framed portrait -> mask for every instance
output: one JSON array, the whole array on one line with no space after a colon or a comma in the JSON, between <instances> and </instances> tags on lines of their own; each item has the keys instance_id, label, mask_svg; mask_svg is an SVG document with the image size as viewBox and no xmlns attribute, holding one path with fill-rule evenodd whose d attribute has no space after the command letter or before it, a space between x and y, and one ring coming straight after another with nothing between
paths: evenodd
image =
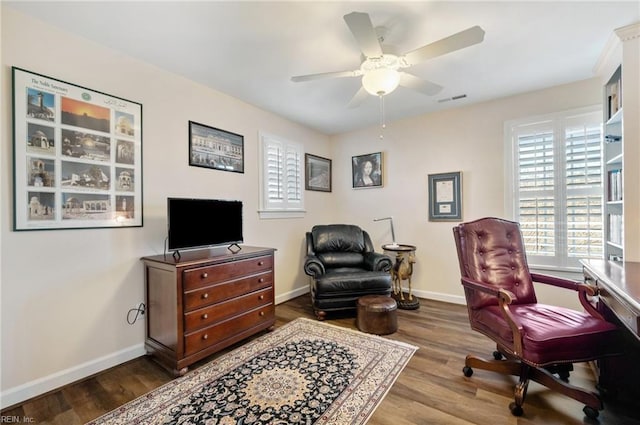
<instances>
[{"instance_id":1,"label":"framed portrait","mask_svg":"<svg viewBox=\"0 0 640 425\"><path fill-rule=\"evenodd\" d=\"M462 176L461 172L444 173L428 175L428 181L429 191L428 195L429 203L429 221L462 221L462 202L461 204L462 195L461 191L462 185Z\"/></svg>"},{"instance_id":2,"label":"framed portrait","mask_svg":"<svg viewBox=\"0 0 640 425\"><path fill-rule=\"evenodd\" d=\"M244 136L191 121L189 121L189 165L231 172L244 173Z\"/></svg>"},{"instance_id":3,"label":"framed portrait","mask_svg":"<svg viewBox=\"0 0 640 425\"><path fill-rule=\"evenodd\" d=\"M331 192L331 188L332 178L331 173L332 161L329 159L307 153L305 156L305 189L314 191Z\"/></svg>"},{"instance_id":4,"label":"framed portrait","mask_svg":"<svg viewBox=\"0 0 640 425\"><path fill-rule=\"evenodd\" d=\"M13 66L14 204L14 231L28 230L142 226L142 104L22 69Z\"/></svg>"},{"instance_id":5,"label":"framed portrait","mask_svg":"<svg viewBox=\"0 0 640 425\"><path fill-rule=\"evenodd\" d=\"M362 155L352 157L352 184L354 189L366 188L383 187L383 168L382 164L383 158L382 152L379 152Z\"/></svg>"}]
</instances>

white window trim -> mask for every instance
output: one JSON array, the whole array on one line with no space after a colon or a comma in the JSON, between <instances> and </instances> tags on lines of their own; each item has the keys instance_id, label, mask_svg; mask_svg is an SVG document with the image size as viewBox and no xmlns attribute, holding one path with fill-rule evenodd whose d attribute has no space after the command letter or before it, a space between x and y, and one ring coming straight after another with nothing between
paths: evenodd
<instances>
[{"instance_id":1,"label":"white window trim","mask_svg":"<svg viewBox=\"0 0 640 425\"><path fill-rule=\"evenodd\" d=\"M564 133L564 126L558 125L557 120L565 120L572 116L597 112L602 112L602 105L591 105L593 106L582 107L564 111L528 117L522 119L507 121L504 124L504 178L505 182L504 201L504 209L507 219L516 220L517 215L515 199L517 195L517 179L515 175L515 169L514 165L517 160L517 151L514 147L513 138L514 129L523 125L529 125L534 126L538 123L554 121L554 132L560 131ZM545 270L575 272L581 272L581 268L568 265L559 265L556 263L551 262L549 263L530 264L530 268L540 270ZM566 188L562 187L557 189L559 191L557 194L564 200Z\"/></svg>"},{"instance_id":2,"label":"white window trim","mask_svg":"<svg viewBox=\"0 0 640 425\"><path fill-rule=\"evenodd\" d=\"M299 178L304 179L304 149L302 144L290 141L278 136L261 131L259 131L259 159L260 207L258 211L260 219L302 218L305 216L306 212L304 205L304 181L299 181L300 199L290 205L286 199L283 202L281 207L269 205L268 194L268 184L267 149L264 148L270 143L279 144L287 149L292 149L297 153L299 160L297 164ZM286 185L284 190L286 193Z\"/></svg>"}]
</instances>

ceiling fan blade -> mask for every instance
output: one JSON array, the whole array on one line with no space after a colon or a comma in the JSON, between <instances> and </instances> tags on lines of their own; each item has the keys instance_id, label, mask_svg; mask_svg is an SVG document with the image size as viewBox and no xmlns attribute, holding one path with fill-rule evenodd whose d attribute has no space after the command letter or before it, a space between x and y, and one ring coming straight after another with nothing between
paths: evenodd
<instances>
[{"instance_id":1,"label":"ceiling fan blade","mask_svg":"<svg viewBox=\"0 0 640 425\"><path fill-rule=\"evenodd\" d=\"M367 57L381 57L383 54L379 40L368 14L360 12L353 12L343 16L344 19L354 36L359 47L363 54Z\"/></svg>"},{"instance_id":2,"label":"ceiling fan blade","mask_svg":"<svg viewBox=\"0 0 640 425\"><path fill-rule=\"evenodd\" d=\"M351 77L355 77L360 75L363 73L359 70L352 71L344 71L330 72L314 74L298 76L291 77L292 82L300 82L320 79L329 78Z\"/></svg>"},{"instance_id":3,"label":"ceiling fan blade","mask_svg":"<svg viewBox=\"0 0 640 425\"><path fill-rule=\"evenodd\" d=\"M363 88L365 87L360 87L359 91L352 98L347 106L349 108L354 108L358 106L369 96L370 96L368 92Z\"/></svg>"},{"instance_id":4,"label":"ceiling fan blade","mask_svg":"<svg viewBox=\"0 0 640 425\"><path fill-rule=\"evenodd\" d=\"M409 66L439 56L464 48L477 44L483 41L485 32L482 28L478 26L472 27L412 51L404 55L405 60Z\"/></svg>"},{"instance_id":5,"label":"ceiling fan blade","mask_svg":"<svg viewBox=\"0 0 640 425\"><path fill-rule=\"evenodd\" d=\"M401 72L400 85L420 92L427 95L431 96L436 94L440 92L444 88L439 85L429 81L422 79L411 74L405 72Z\"/></svg>"}]
</instances>

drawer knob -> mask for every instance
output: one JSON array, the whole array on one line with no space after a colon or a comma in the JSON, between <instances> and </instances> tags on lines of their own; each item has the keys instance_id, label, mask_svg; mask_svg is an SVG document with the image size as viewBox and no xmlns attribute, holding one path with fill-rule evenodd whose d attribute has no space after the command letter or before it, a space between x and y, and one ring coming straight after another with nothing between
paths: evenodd
<instances>
[{"instance_id":1,"label":"drawer knob","mask_svg":"<svg viewBox=\"0 0 640 425\"><path fill-rule=\"evenodd\" d=\"M206 313L202 315L202 319L204 320L208 319L208 313L207 315Z\"/></svg>"},{"instance_id":2,"label":"drawer knob","mask_svg":"<svg viewBox=\"0 0 640 425\"><path fill-rule=\"evenodd\" d=\"M208 297L208 293L204 293L202 296L202 299L207 299Z\"/></svg>"},{"instance_id":3,"label":"drawer knob","mask_svg":"<svg viewBox=\"0 0 640 425\"><path fill-rule=\"evenodd\" d=\"M259 283L263 283L264 282L264 278L259 278L258 281Z\"/></svg>"},{"instance_id":4,"label":"drawer knob","mask_svg":"<svg viewBox=\"0 0 640 425\"><path fill-rule=\"evenodd\" d=\"M207 340L208 338L208 334L204 334L202 337L203 340Z\"/></svg>"},{"instance_id":5,"label":"drawer knob","mask_svg":"<svg viewBox=\"0 0 640 425\"><path fill-rule=\"evenodd\" d=\"M263 266L264 265L264 261L259 261L258 264L259 266Z\"/></svg>"},{"instance_id":6,"label":"drawer knob","mask_svg":"<svg viewBox=\"0 0 640 425\"><path fill-rule=\"evenodd\" d=\"M262 310L259 314L260 316L264 316L265 314Z\"/></svg>"},{"instance_id":7,"label":"drawer knob","mask_svg":"<svg viewBox=\"0 0 640 425\"><path fill-rule=\"evenodd\" d=\"M205 273L202 273L201 278L204 279L208 277L208 273L207 272L203 272Z\"/></svg>"},{"instance_id":8,"label":"drawer knob","mask_svg":"<svg viewBox=\"0 0 640 425\"><path fill-rule=\"evenodd\" d=\"M264 295L260 295L259 298L260 300L264 300Z\"/></svg>"}]
</instances>

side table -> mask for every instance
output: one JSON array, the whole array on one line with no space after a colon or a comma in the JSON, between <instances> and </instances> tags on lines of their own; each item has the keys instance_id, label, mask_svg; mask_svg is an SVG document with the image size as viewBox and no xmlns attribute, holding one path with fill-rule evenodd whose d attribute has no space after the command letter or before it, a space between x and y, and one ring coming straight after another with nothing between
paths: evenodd
<instances>
[{"instance_id":1,"label":"side table","mask_svg":"<svg viewBox=\"0 0 640 425\"><path fill-rule=\"evenodd\" d=\"M413 296L411 279L413 271L413 265L416 261L415 256L416 246L412 245L392 243L394 244L387 244L382 246L384 253L395 258L395 262L391 270L392 278L392 296L397 302L398 308L408 310L414 310L420 308L419 300ZM408 293L403 292L402 283L404 280L408 280Z\"/></svg>"}]
</instances>

